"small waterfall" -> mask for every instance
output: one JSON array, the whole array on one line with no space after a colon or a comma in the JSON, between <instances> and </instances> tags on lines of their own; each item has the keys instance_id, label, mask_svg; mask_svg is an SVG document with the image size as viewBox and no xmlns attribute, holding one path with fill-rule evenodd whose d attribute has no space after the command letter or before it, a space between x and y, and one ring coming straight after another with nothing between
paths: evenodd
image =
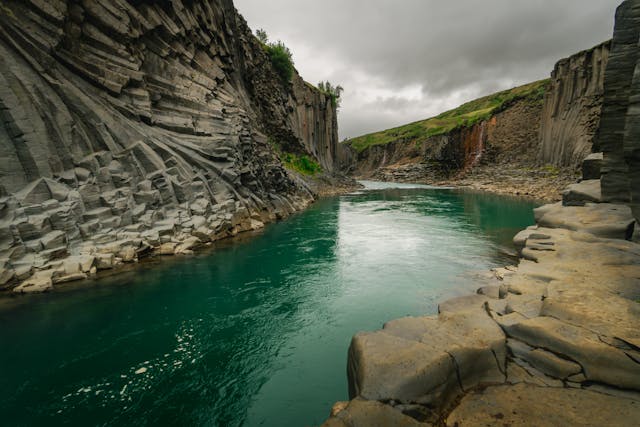
<instances>
[{"instance_id":1,"label":"small waterfall","mask_svg":"<svg viewBox=\"0 0 640 427\"><path fill-rule=\"evenodd\" d=\"M484 147L484 137L486 125L486 122L483 121L480 125L480 131L478 140L475 146L475 151L473 154L473 159L469 167L471 168L477 165L481 159Z\"/></svg>"}]
</instances>

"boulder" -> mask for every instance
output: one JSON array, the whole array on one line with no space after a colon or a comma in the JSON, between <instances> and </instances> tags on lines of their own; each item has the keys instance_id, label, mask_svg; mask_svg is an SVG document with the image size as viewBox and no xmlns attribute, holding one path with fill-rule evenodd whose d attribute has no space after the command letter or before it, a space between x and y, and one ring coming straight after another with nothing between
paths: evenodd
<instances>
[{"instance_id":1,"label":"boulder","mask_svg":"<svg viewBox=\"0 0 640 427\"><path fill-rule=\"evenodd\" d=\"M42 271L37 271L34 275L29 278L25 280L19 285L13 289L13 292L18 293L39 293L48 291L53 288L53 284L52 277L55 271L51 270L46 270Z\"/></svg>"},{"instance_id":2,"label":"boulder","mask_svg":"<svg viewBox=\"0 0 640 427\"><path fill-rule=\"evenodd\" d=\"M562 202L564 206L584 206L586 202L599 203L602 201L600 179L594 180L587 180L574 184L569 185L566 190L562 191L563 198Z\"/></svg>"},{"instance_id":3,"label":"boulder","mask_svg":"<svg viewBox=\"0 0 640 427\"><path fill-rule=\"evenodd\" d=\"M504 381L505 363L505 337L501 329L489 316L485 308L481 306L459 313L443 313L437 317L409 317L388 322L381 331L357 334L353 339L349 351L348 368L350 397L358 396L371 400L384 400L393 399L401 402L446 403L461 393L480 384Z\"/></svg>"},{"instance_id":4,"label":"boulder","mask_svg":"<svg viewBox=\"0 0 640 427\"><path fill-rule=\"evenodd\" d=\"M162 243L156 250L157 255L174 255L177 247L179 243L173 242Z\"/></svg>"},{"instance_id":5,"label":"boulder","mask_svg":"<svg viewBox=\"0 0 640 427\"><path fill-rule=\"evenodd\" d=\"M95 259L95 267L99 270L112 269L115 265L115 255L111 253L94 253Z\"/></svg>"}]
</instances>

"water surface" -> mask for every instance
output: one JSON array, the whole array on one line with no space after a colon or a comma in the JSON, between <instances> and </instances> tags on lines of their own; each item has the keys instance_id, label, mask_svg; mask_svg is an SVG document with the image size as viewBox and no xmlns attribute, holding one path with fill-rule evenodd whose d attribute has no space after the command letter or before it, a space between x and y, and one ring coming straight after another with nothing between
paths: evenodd
<instances>
[{"instance_id":1,"label":"water surface","mask_svg":"<svg viewBox=\"0 0 640 427\"><path fill-rule=\"evenodd\" d=\"M419 186L392 188L388 185L369 183L375 189L319 201L306 211L280 223L269 226L260 234L217 244L213 250L192 257L160 259L128 273L59 292L15 299L0 304L0 411L3 425L231 426L300 426L321 424L334 401L347 399L346 354L351 336L359 330L378 329L385 321L402 316L435 313L438 300L475 290L477 285L468 279L468 273L510 263L511 237L520 229L532 223L532 202L485 194Z\"/></svg>"}]
</instances>

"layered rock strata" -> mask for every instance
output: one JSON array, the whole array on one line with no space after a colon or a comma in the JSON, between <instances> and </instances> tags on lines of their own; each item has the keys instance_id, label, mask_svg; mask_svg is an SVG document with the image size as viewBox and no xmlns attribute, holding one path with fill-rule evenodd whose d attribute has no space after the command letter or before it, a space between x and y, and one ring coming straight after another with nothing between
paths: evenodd
<instances>
[{"instance_id":1,"label":"layered rock strata","mask_svg":"<svg viewBox=\"0 0 640 427\"><path fill-rule=\"evenodd\" d=\"M640 2L632 0L622 2L616 13L616 21L610 57L606 71L604 101L600 126L597 137L597 145L604 155L602 170L602 191L604 200L615 202L629 202L632 198L631 191L638 198L638 179L640 143L638 139L638 97L640 93L640 73L637 69L640 63Z\"/></svg>"},{"instance_id":2,"label":"layered rock strata","mask_svg":"<svg viewBox=\"0 0 640 427\"><path fill-rule=\"evenodd\" d=\"M80 278L128 262L133 262L153 252L163 254L186 253L207 242L260 226L304 207L314 198L304 182L284 169L274 149L315 156L326 172L331 173L340 155L337 139L336 112L329 97L305 83L297 74L290 83L280 80L261 44L256 40L230 0L212 0L159 2L131 1L3 0L0 4L0 287L26 292L48 290L53 284Z\"/></svg>"},{"instance_id":3,"label":"layered rock strata","mask_svg":"<svg viewBox=\"0 0 640 427\"><path fill-rule=\"evenodd\" d=\"M541 162L558 166L576 167L592 151L595 134L598 128L603 99L605 71L611 46L611 40L599 45L558 61L552 71L550 85L546 93L540 123L538 157Z\"/></svg>"}]
</instances>

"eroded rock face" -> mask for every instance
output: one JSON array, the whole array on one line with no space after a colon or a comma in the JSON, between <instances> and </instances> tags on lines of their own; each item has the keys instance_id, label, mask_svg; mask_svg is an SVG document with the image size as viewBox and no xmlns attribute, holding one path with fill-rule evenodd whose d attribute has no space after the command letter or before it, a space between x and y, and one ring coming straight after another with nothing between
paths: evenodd
<instances>
[{"instance_id":1,"label":"eroded rock face","mask_svg":"<svg viewBox=\"0 0 640 427\"><path fill-rule=\"evenodd\" d=\"M604 87L604 100L600 127L597 138L597 145L604 155L602 170L602 193L604 201L621 202L631 202L631 190L637 198L638 190L631 185L631 178L636 185L639 167L638 152L640 145L638 141L637 122L638 116L637 99L640 94L640 85L636 82L639 78L636 68L640 60L640 49L638 45L640 36L640 2L636 0L626 0L617 9L613 41L609 62L607 66Z\"/></svg>"},{"instance_id":2,"label":"eroded rock face","mask_svg":"<svg viewBox=\"0 0 640 427\"><path fill-rule=\"evenodd\" d=\"M259 226L305 206L313 197L303 183L292 178L283 168L272 146L274 142L285 150L314 155L327 172L332 172L340 154L337 139L336 113L329 97L305 83L297 74L287 84L278 77L264 51L229 0L173 1L169 2L88 0L80 2L56 0L5 1L0 5L0 257L3 261L2 287L18 286L18 273L32 266L41 269L61 269L57 261L70 255L99 255L96 268L111 268L121 262L133 262L157 247L187 253L200 244Z\"/></svg>"},{"instance_id":3,"label":"eroded rock face","mask_svg":"<svg viewBox=\"0 0 640 427\"><path fill-rule=\"evenodd\" d=\"M551 83L545 95L538 145L538 157L540 161L558 166L567 166L576 167L592 150L593 140L598 127L604 89L605 70L608 62L611 40L561 60L557 62L551 75Z\"/></svg>"}]
</instances>

